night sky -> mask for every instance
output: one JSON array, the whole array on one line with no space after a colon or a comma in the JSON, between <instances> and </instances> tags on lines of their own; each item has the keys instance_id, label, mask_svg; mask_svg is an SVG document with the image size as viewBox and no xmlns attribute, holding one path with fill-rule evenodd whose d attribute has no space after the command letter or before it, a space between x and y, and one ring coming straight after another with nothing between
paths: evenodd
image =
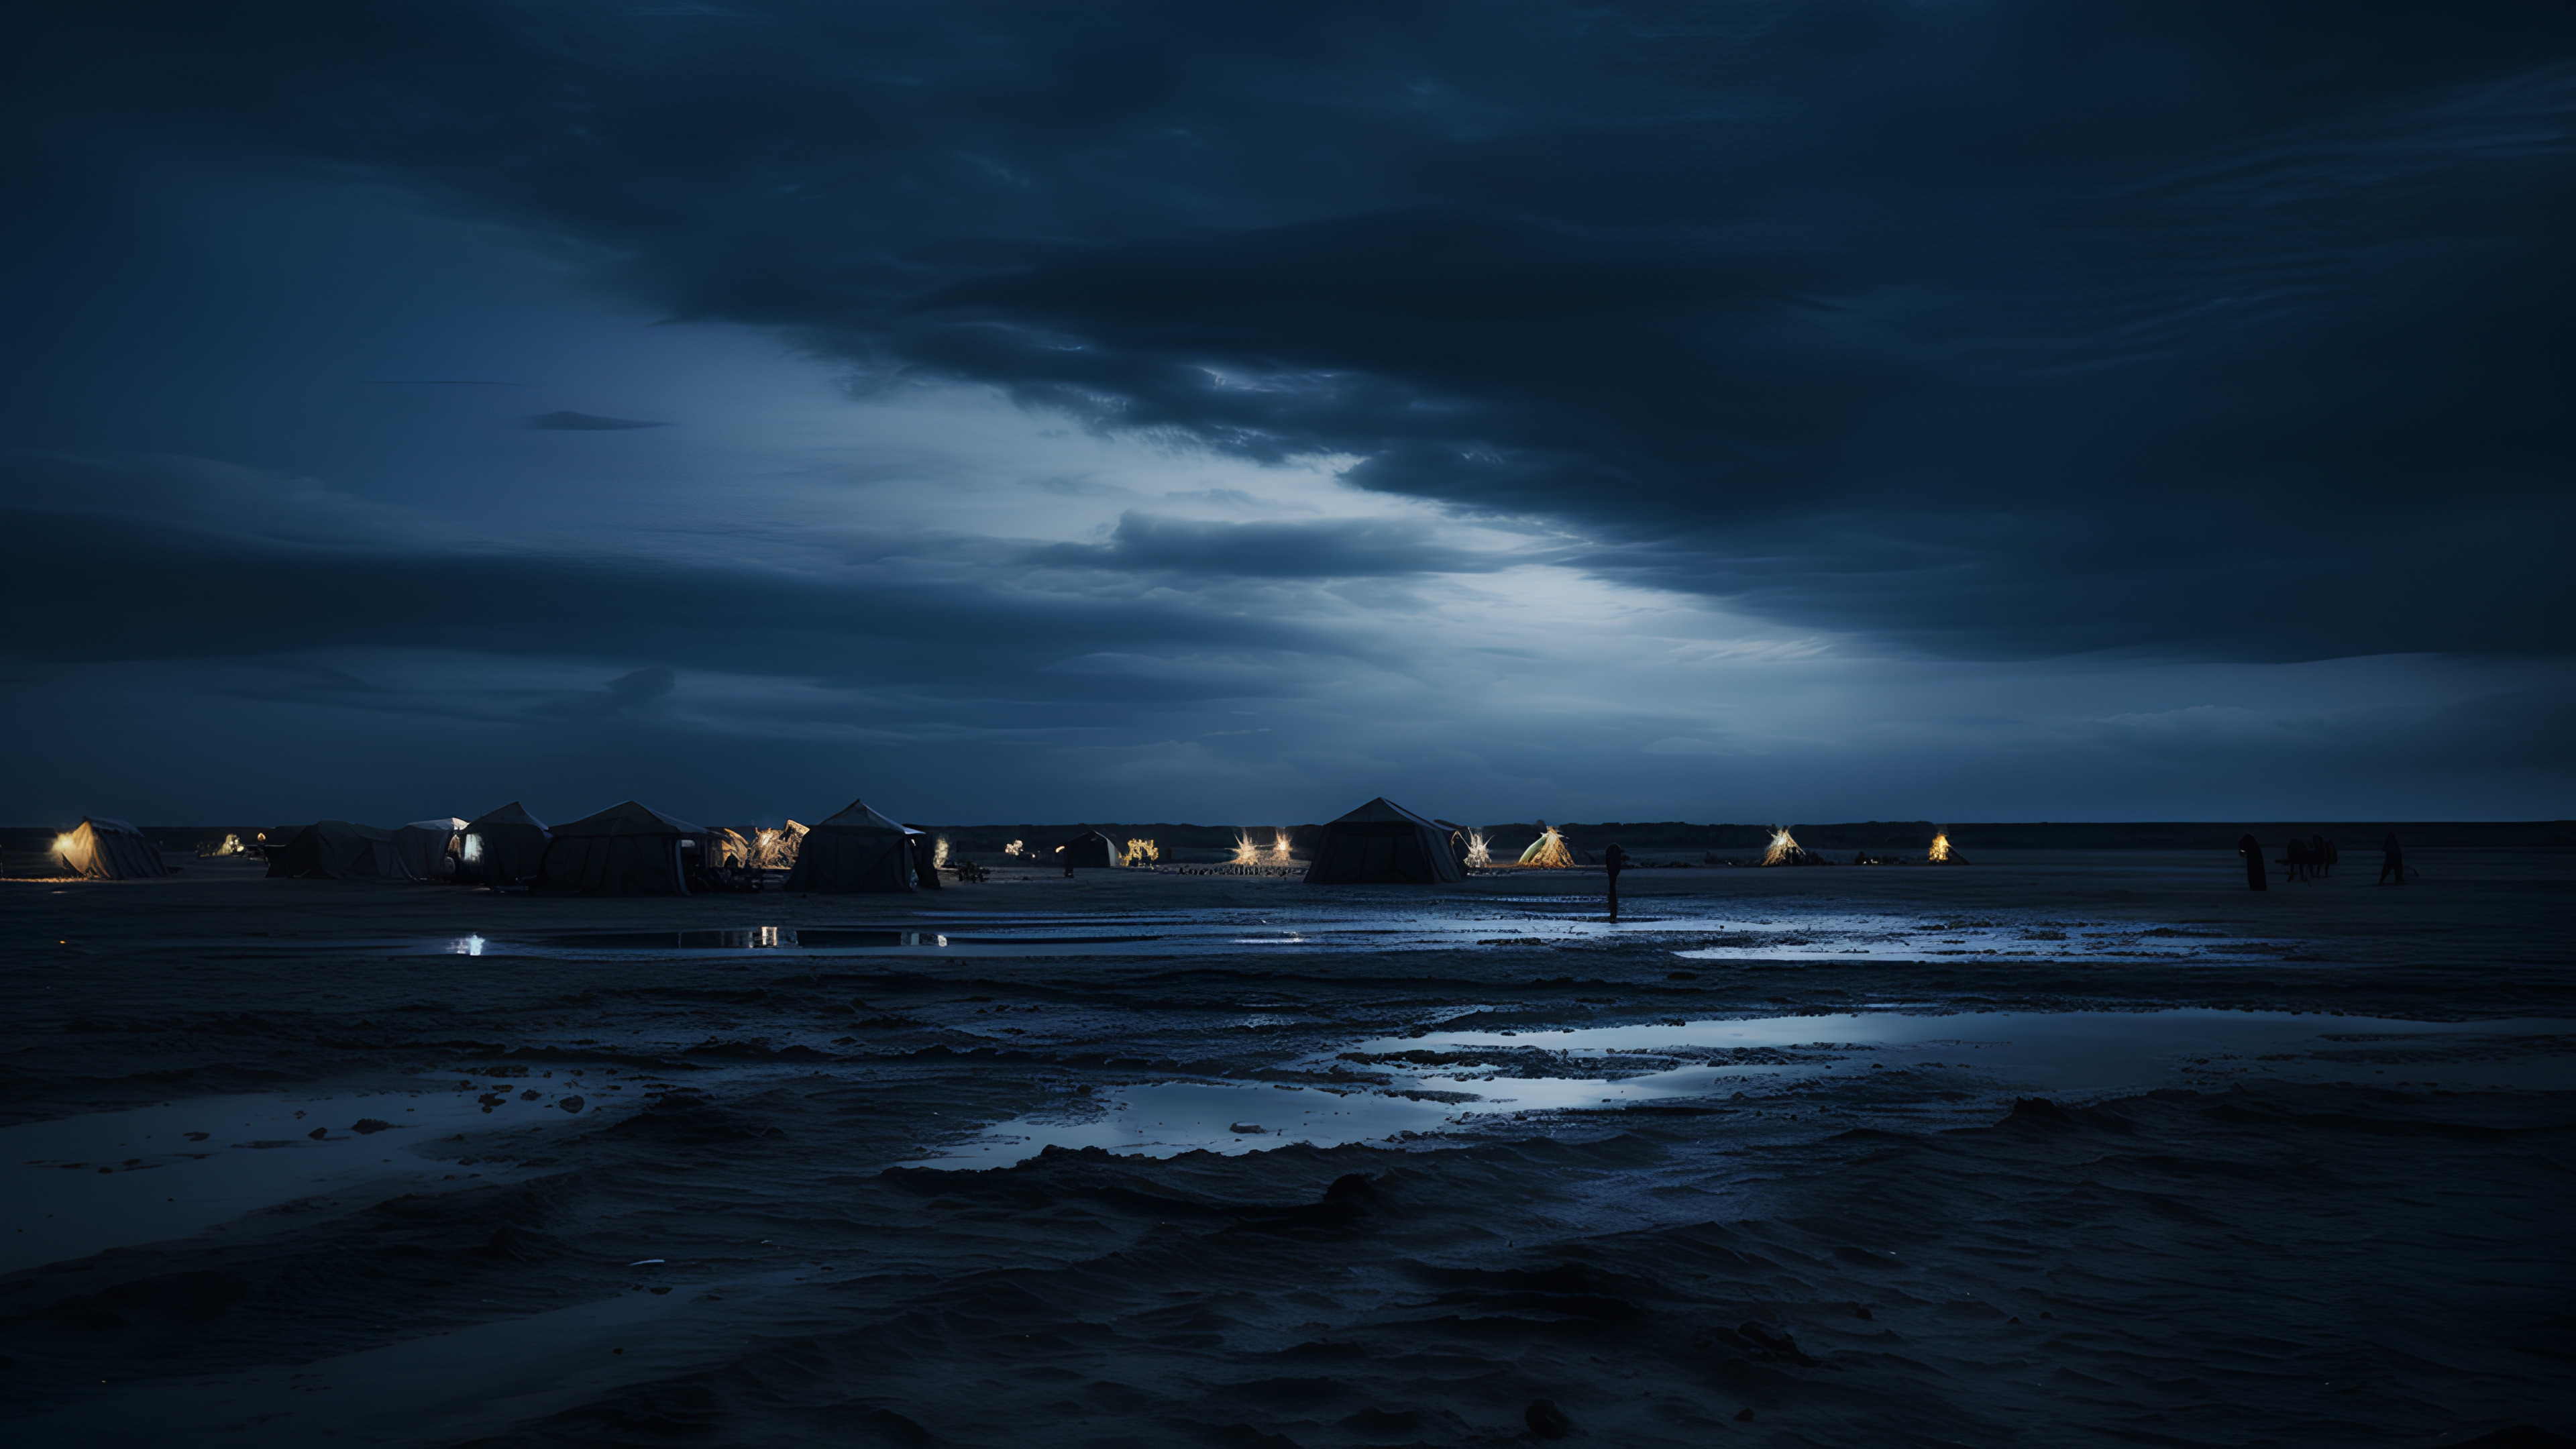
<instances>
[{"instance_id":1,"label":"night sky","mask_svg":"<svg viewBox=\"0 0 2576 1449\"><path fill-rule=\"evenodd\" d=\"M17 8L0 61L8 224L0 228L2 821L406 820L519 800L557 820L633 797L695 820L817 819L858 795L909 821L1315 821L1377 794L1456 820L2548 818L2576 814L2570 567L2576 390L2576 6L2530 3L1314 4L80 4Z\"/></svg>"}]
</instances>

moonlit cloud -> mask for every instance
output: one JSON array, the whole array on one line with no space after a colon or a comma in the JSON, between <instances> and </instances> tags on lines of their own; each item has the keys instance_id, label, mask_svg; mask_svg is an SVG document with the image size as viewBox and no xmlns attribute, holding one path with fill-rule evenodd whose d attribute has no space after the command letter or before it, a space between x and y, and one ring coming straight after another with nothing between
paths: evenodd
<instances>
[{"instance_id":1,"label":"moonlit cloud","mask_svg":"<svg viewBox=\"0 0 2576 1449\"><path fill-rule=\"evenodd\" d=\"M12 737L46 762L0 793L13 818L466 814L514 794L566 814L635 794L703 819L800 812L889 784L908 818L1317 819L1401 783L1415 806L1461 819L2567 814L2569 499L2576 24L2547 7L1897 5L851 8L783 3L653 10L453 5L65 8L32 25L5 99L16 226L0 239L0 566L26 604L1 648L13 700L81 694L105 713L77 739Z\"/></svg>"}]
</instances>

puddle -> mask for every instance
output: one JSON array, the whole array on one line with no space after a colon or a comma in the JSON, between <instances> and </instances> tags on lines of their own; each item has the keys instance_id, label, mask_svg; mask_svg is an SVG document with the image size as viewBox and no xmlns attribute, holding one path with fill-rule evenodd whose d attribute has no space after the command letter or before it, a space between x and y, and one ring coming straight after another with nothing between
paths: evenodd
<instances>
[{"instance_id":1,"label":"puddle","mask_svg":"<svg viewBox=\"0 0 2576 1449\"><path fill-rule=\"evenodd\" d=\"M1668 943L1680 958L1703 961L1885 959L1934 961L1954 957L2171 962L2273 960L2304 949L2299 941L2234 933L2204 922L2098 922L2031 911L1963 918L1956 913L1761 908L1719 900L1658 898L1652 912L1612 924L1585 898L1483 898L1406 912L1328 906L1068 915L1053 913L916 916L877 924L484 934L366 943L404 953L525 956L573 960L736 956L749 953L941 955L980 957L1079 955L1161 956L1318 951L1371 953L1428 949L1543 948L1624 939ZM350 941L300 940L272 950L348 949Z\"/></svg>"},{"instance_id":2,"label":"puddle","mask_svg":"<svg viewBox=\"0 0 2576 1449\"><path fill-rule=\"evenodd\" d=\"M1005 1121L909 1165L963 1168L1003 1166L1056 1146L1164 1157L1198 1149L1232 1155L1295 1143L1326 1147L1470 1125L1482 1117L1696 1100L1709 1104L1832 1079L1850 1091L1836 1106L1867 1112L1876 1102L1922 1116L1929 1077L1965 1096L1939 1110L1982 1121L2015 1095L2081 1100L2168 1087L2222 1088L2232 1080L2363 1082L2402 1088L2576 1090L2576 1020L2434 1023L2283 1013L2182 1009L2132 1013L1859 1014L1714 1020L1547 1031L1459 1031L1374 1039L1294 1064L1312 1071L1361 1071L1385 1077L1387 1086L1317 1087L1178 1082L1101 1089L1099 1103Z\"/></svg>"},{"instance_id":3,"label":"puddle","mask_svg":"<svg viewBox=\"0 0 2576 1449\"><path fill-rule=\"evenodd\" d=\"M413 1149L428 1142L505 1127L561 1133L596 1113L599 1085L580 1115L554 1106L583 1084L560 1079L475 1081L474 1089L387 1093L306 1099L259 1095L200 1098L143 1108L42 1121L0 1129L0 1272L81 1257L115 1246L184 1237L284 1202L391 1177L464 1181L506 1173L504 1164L470 1165L423 1156ZM351 1131L362 1120L391 1124L381 1130ZM488 1113L480 1096L507 1093ZM542 1088L538 1101L523 1101L520 1092Z\"/></svg>"}]
</instances>

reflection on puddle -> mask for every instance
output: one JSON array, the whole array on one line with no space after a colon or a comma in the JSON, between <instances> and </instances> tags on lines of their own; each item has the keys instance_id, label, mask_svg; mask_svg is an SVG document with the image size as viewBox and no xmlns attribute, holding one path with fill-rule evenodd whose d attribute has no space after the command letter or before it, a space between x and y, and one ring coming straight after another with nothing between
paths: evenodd
<instances>
[{"instance_id":1,"label":"reflection on puddle","mask_svg":"<svg viewBox=\"0 0 2576 1449\"><path fill-rule=\"evenodd\" d=\"M1145 956L1243 952L1537 949L1614 939L1661 943L1689 960L1938 960L1952 957L2222 962L2279 957L2299 950L2299 943L2271 937L2237 936L2206 922L2156 923L2071 920L2032 912L1962 918L1952 913L1856 912L1838 908L1745 910L1739 903L1685 898L1657 900L1655 915L1613 924L1585 909L1587 901L1484 899L1398 911L1336 907L1187 910L1107 914L1011 913L919 918L876 926L824 927L773 925L733 928L558 932L507 938L470 934L411 947L458 955L506 954L577 959L590 956L699 956L768 951L784 953L940 953L979 956L1103 954Z\"/></svg>"},{"instance_id":2,"label":"reflection on puddle","mask_svg":"<svg viewBox=\"0 0 2576 1449\"><path fill-rule=\"evenodd\" d=\"M1809 1084L1851 1093L1842 1106L1902 1108L1920 1115L1932 1084L1959 1093L1958 1110L1979 1118L2012 1096L2104 1097L2173 1086L2212 1087L2253 1074L2277 1081L2355 1081L2406 1087L2576 1089L2576 1061L2564 1048L2576 1020L2433 1023L2285 1013L2180 1009L2153 1012L1799 1016L1519 1032L1443 1032L1372 1040L1295 1064L1313 1072L1367 1073L1369 1085L1281 1086L1179 1081L1106 1089L1099 1104L1001 1122L912 1165L969 1168L1009 1165L1053 1146L1163 1157L1196 1150L1232 1154L1295 1143L1326 1147L1439 1131L1499 1114L1592 1109L1692 1098L1713 1106L1743 1091L1761 1096Z\"/></svg>"},{"instance_id":3,"label":"reflection on puddle","mask_svg":"<svg viewBox=\"0 0 2576 1449\"><path fill-rule=\"evenodd\" d=\"M570 1095L582 1087L569 1079L476 1081L464 1089L307 1099L251 1095L191 1099L157 1106L43 1121L0 1129L0 1273L87 1255L109 1247L186 1236L272 1205L394 1175L417 1175L431 1181L481 1178L469 1155L449 1163L413 1150L429 1142L501 1127L561 1132L596 1110L604 1084L593 1084L589 1102ZM582 1113L561 1109L568 1100L581 1104Z\"/></svg>"}]
</instances>

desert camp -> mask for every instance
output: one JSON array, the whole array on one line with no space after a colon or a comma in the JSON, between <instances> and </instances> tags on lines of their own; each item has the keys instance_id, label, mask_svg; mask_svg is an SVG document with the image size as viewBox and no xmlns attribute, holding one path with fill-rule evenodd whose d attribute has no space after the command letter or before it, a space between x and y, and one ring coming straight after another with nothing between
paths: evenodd
<instances>
[{"instance_id":1,"label":"desert camp","mask_svg":"<svg viewBox=\"0 0 2576 1449\"><path fill-rule=\"evenodd\" d=\"M86 816L74 829L56 838L53 847L54 858L68 871L84 879L113 880L159 877L172 874L159 848L132 825L121 821Z\"/></svg>"},{"instance_id":2,"label":"desert camp","mask_svg":"<svg viewBox=\"0 0 2576 1449\"><path fill-rule=\"evenodd\" d=\"M380 878L402 880L421 878L407 872L394 832L349 821L322 820L298 830L281 843L272 845L267 853L267 877L279 879L337 879Z\"/></svg>"},{"instance_id":3,"label":"desert camp","mask_svg":"<svg viewBox=\"0 0 2576 1449\"><path fill-rule=\"evenodd\" d=\"M1467 848L1463 833L1377 797L1324 826L1304 881L1310 884L1350 884L1373 883L1438 884L1464 881L1463 859Z\"/></svg>"},{"instance_id":4,"label":"desert camp","mask_svg":"<svg viewBox=\"0 0 2576 1449\"><path fill-rule=\"evenodd\" d=\"M394 858L403 877L423 881L447 881L455 878L461 851L461 833L469 822L455 816L411 822L394 829Z\"/></svg>"},{"instance_id":5,"label":"desert camp","mask_svg":"<svg viewBox=\"0 0 2576 1449\"><path fill-rule=\"evenodd\" d=\"M1121 867L1125 851L1116 842L1098 830L1084 832L1054 847L1054 859L1068 869Z\"/></svg>"},{"instance_id":6,"label":"desert camp","mask_svg":"<svg viewBox=\"0 0 2576 1449\"><path fill-rule=\"evenodd\" d=\"M532 887L537 893L595 895L688 895L697 890L697 877L708 868L708 833L703 827L673 818L632 800L553 829Z\"/></svg>"},{"instance_id":7,"label":"desert camp","mask_svg":"<svg viewBox=\"0 0 2576 1449\"><path fill-rule=\"evenodd\" d=\"M469 821L461 832L457 879L487 884L497 889L523 887L538 875L550 835L546 826L515 800Z\"/></svg>"},{"instance_id":8,"label":"desert camp","mask_svg":"<svg viewBox=\"0 0 2576 1449\"><path fill-rule=\"evenodd\" d=\"M789 891L817 894L902 893L940 886L937 874L930 866L925 836L869 808L862 800L854 800L848 807L805 831L795 845L794 863L785 885Z\"/></svg>"}]
</instances>

